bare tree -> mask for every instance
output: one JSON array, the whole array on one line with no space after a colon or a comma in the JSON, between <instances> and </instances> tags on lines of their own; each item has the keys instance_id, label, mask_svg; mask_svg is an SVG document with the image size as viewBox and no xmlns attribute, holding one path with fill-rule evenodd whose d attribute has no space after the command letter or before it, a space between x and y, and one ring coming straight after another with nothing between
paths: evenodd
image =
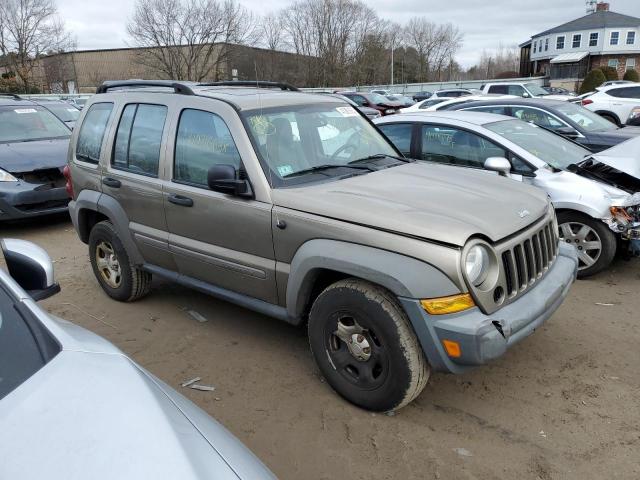
<instances>
[{"instance_id":1,"label":"bare tree","mask_svg":"<svg viewBox=\"0 0 640 480\"><path fill-rule=\"evenodd\" d=\"M126 26L135 46L143 48L138 60L145 65L157 71L165 77L180 80L202 81L206 79L217 79L232 50L228 45L246 43L254 31L255 24L253 15L233 0L220 1L216 0L137 0L133 17Z\"/></svg>"},{"instance_id":2,"label":"bare tree","mask_svg":"<svg viewBox=\"0 0 640 480\"><path fill-rule=\"evenodd\" d=\"M41 55L63 52L73 47L75 43L69 33L65 29L63 22L57 18L57 9L53 0L1 0L0 5L0 52L5 58L9 68L14 72L25 91L29 92L33 86L35 73L43 74L37 71Z\"/></svg>"},{"instance_id":3,"label":"bare tree","mask_svg":"<svg viewBox=\"0 0 640 480\"><path fill-rule=\"evenodd\" d=\"M490 79L500 77L506 78L519 76L520 51L517 46L506 46L500 43L498 47L491 51L483 50L477 64L468 70L467 76L472 79Z\"/></svg>"},{"instance_id":4,"label":"bare tree","mask_svg":"<svg viewBox=\"0 0 640 480\"><path fill-rule=\"evenodd\" d=\"M267 49L275 51L280 49L284 43L284 34L283 30L282 17L274 13L266 14L261 20L258 29L259 36L261 37L261 42Z\"/></svg>"}]
</instances>

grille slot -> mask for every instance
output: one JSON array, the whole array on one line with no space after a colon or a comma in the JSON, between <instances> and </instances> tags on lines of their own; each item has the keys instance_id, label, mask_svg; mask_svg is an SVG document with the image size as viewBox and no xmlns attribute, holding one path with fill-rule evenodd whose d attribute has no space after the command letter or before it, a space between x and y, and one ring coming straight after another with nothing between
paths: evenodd
<instances>
[{"instance_id":1,"label":"grille slot","mask_svg":"<svg viewBox=\"0 0 640 480\"><path fill-rule=\"evenodd\" d=\"M514 245L502 253L502 263L506 287L506 294L508 298L513 298L540 279L552 265L558 253L558 237L553 226L553 222L548 222L528 238Z\"/></svg>"}]
</instances>

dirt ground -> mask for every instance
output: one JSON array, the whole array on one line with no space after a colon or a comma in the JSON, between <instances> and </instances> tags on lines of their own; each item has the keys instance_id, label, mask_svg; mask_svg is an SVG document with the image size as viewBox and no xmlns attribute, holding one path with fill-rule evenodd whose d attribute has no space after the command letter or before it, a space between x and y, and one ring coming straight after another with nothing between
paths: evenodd
<instances>
[{"instance_id":1,"label":"dirt ground","mask_svg":"<svg viewBox=\"0 0 640 480\"><path fill-rule=\"evenodd\" d=\"M148 370L178 389L232 431L282 479L516 479L639 479L640 473L640 336L638 325L640 318L640 260L617 260L612 269L594 278L578 282L562 307L545 326L494 363L461 376L434 374L421 397L394 415L372 414L352 406L338 397L320 377L309 352L305 331L187 289L156 280L151 295L134 304L122 304L109 299L101 290L91 271L86 246L79 241L68 219L60 218L2 227L2 236L29 239L46 248L55 262L57 277L63 292L43 303L48 310L106 337ZM178 384L197 375L216 392L203 392L180 388ZM209 320L201 324L186 312L193 309Z\"/></svg>"}]
</instances>

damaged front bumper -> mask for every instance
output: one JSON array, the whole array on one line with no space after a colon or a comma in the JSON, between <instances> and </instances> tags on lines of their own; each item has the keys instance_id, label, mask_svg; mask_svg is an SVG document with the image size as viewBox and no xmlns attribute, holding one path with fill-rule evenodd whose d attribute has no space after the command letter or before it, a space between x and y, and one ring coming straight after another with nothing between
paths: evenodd
<instances>
[{"instance_id":1,"label":"damaged front bumper","mask_svg":"<svg viewBox=\"0 0 640 480\"><path fill-rule=\"evenodd\" d=\"M419 300L404 298L399 299L409 316L425 354L433 370L452 373L462 373L470 367L484 364L502 355L512 346L535 331L539 327L560 307L576 277L578 268L577 249L560 243L558 256L552 267L545 276L525 294L515 301L490 315L483 314L478 307L458 314L432 316L428 314L422 307ZM447 354L443 345L444 340L457 342L460 346L460 355L454 359Z\"/></svg>"}]
</instances>

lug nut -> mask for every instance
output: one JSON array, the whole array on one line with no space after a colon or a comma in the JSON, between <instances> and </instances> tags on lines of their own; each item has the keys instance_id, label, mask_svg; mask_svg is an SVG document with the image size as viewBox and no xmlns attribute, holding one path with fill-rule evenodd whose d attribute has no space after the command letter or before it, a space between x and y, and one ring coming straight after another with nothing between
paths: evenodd
<instances>
[{"instance_id":1,"label":"lug nut","mask_svg":"<svg viewBox=\"0 0 640 480\"><path fill-rule=\"evenodd\" d=\"M361 334L358 334L356 338L357 338L357 342L359 343L363 342L364 338Z\"/></svg>"}]
</instances>

